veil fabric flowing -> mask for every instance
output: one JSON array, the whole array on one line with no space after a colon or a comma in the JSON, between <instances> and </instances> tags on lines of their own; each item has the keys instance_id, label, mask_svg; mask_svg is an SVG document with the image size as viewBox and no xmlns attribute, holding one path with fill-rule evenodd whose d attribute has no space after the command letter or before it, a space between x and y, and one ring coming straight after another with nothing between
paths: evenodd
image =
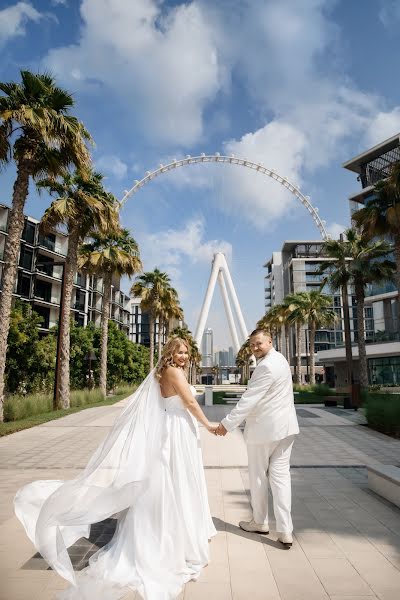
<instances>
[{"instance_id":1,"label":"veil fabric flowing","mask_svg":"<svg viewBox=\"0 0 400 600\"><path fill-rule=\"evenodd\" d=\"M33 482L20 489L14 499L15 512L36 548L51 567L72 584L60 597L70 600L101 598L114 599L122 597L130 589L137 589L146 600L170 600L177 597L183 585L192 575L185 561L184 542L165 451L166 431L165 408L154 369L130 398L126 407L118 417L108 435L91 457L86 467L78 477L69 481L54 480ZM116 532L111 541L91 558L89 566L81 572L74 572L67 548L82 537L89 537L90 525L113 516L118 519Z\"/></svg>"}]
</instances>

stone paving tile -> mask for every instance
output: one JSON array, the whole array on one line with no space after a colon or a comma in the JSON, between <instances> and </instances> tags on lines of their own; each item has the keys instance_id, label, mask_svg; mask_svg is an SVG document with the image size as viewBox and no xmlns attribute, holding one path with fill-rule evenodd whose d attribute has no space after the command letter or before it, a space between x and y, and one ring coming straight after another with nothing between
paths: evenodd
<instances>
[{"instance_id":1,"label":"stone paving tile","mask_svg":"<svg viewBox=\"0 0 400 600\"><path fill-rule=\"evenodd\" d=\"M354 595L375 595L370 587L346 558L310 558L310 562L318 577L329 595L351 594Z\"/></svg>"},{"instance_id":2,"label":"stone paving tile","mask_svg":"<svg viewBox=\"0 0 400 600\"><path fill-rule=\"evenodd\" d=\"M211 563L203 571L198 582L187 585L180 599L191 600L250 600L368 600L399 600L398 588L400 572L400 510L368 490L365 465L372 462L395 464L400 460L400 442L364 428L362 413L326 410L322 407L300 407L316 417L300 416L301 432L295 443L292 464L294 543L289 553L276 541L275 522L271 514L269 535L248 534L237 527L238 520L251 518L245 443L241 432L237 431L223 439L212 437L201 427L206 477L211 509L219 535L211 541ZM12 499L18 487L34 479L68 479L74 477L107 432L123 403L109 407L95 408L0 439L0 540L0 600L50 600L68 584L49 569L36 553L13 514ZM109 521L96 525L89 540L80 540L69 550L78 570L87 564L88 557L111 537L113 523ZM141 600L132 591L124 600ZM340 574L335 580L333 572Z\"/></svg>"}]
</instances>

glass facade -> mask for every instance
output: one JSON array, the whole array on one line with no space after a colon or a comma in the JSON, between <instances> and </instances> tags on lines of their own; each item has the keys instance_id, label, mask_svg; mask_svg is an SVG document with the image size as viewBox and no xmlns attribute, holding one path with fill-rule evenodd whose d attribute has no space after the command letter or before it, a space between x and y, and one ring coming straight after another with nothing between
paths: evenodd
<instances>
[{"instance_id":1,"label":"glass facade","mask_svg":"<svg viewBox=\"0 0 400 600\"><path fill-rule=\"evenodd\" d=\"M400 356L396 356L394 357L371 358L368 360L369 380L371 384L386 385L391 384L400 385Z\"/></svg>"}]
</instances>

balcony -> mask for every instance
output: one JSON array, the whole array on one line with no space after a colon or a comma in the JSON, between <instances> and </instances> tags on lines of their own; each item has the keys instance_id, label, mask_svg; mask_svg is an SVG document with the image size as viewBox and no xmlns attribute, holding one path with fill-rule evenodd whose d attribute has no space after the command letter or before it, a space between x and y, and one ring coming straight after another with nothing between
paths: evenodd
<instances>
[{"instance_id":1,"label":"balcony","mask_svg":"<svg viewBox=\"0 0 400 600\"><path fill-rule=\"evenodd\" d=\"M47 237L41 236L39 238L39 245L43 248L55 253L59 254L63 256L67 256L67 244L63 238L62 241L58 241L55 235L53 236L45 236Z\"/></svg>"}]
</instances>

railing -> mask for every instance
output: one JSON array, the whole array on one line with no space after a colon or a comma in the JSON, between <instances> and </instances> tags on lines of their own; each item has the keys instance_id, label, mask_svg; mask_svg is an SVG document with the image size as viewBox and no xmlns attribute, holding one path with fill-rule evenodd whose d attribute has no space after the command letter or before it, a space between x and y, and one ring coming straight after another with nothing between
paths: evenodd
<instances>
[{"instance_id":1,"label":"railing","mask_svg":"<svg viewBox=\"0 0 400 600\"><path fill-rule=\"evenodd\" d=\"M365 341L367 345L371 344L391 342L400 340L400 333L396 331L391 332L387 332L379 331L379 332L371 333L367 332ZM344 347L346 342L342 341L337 341L335 345L336 348ZM352 346L357 346L357 341L352 340Z\"/></svg>"}]
</instances>

